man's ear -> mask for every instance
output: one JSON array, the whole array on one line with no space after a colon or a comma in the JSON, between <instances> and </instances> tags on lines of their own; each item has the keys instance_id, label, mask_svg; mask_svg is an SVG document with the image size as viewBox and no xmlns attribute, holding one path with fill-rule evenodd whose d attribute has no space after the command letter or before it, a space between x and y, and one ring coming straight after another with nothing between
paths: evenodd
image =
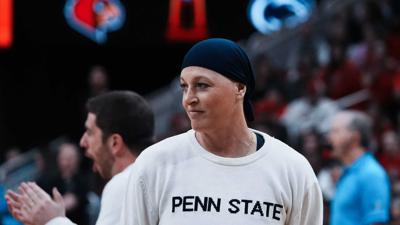
<instances>
[{"instance_id":1,"label":"man's ear","mask_svg":"<svg viewBox=\"0 0 400 225\"><path fill-rule=\"evenodd\" d=\"M353 139L355 143L358 143L362 144L361 136L362 135L358 132L353 131L351 134L351 138Z\"/></svg>"},{"instance_id":2,"label":"man's ear","mask_svg":"<svg viewBox=\"0 0 400 225\"><path fill-rule=\"evenodd\" d=\"M111 152L114 156L119 156L123 154L123 147L124 143L122 138L121 135L115 133L111 135L110 136L108 139L108 147L110 148Z\"/></svg>"}]
</instances>

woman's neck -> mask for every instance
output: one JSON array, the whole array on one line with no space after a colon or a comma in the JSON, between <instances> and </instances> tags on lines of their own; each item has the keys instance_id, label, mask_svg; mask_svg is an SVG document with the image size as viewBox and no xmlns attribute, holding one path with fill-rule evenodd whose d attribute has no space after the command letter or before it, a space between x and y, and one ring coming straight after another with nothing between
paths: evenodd
<instances>
[{"instance_id":1,"label":"woman's neck","mask_svg":"<svg viewBox=\"0 0 400 225\"><path fill-rule=\"evenodd\" d=\"M208 131L202 131L196 132L196 138L202 147L212 153L222 157L229 157L233 158L246 156L256 151L257 143L255 134L247 127L246 123L242 124L233 124L223 129L216 129Z\"/></svg>"}]
</instances>

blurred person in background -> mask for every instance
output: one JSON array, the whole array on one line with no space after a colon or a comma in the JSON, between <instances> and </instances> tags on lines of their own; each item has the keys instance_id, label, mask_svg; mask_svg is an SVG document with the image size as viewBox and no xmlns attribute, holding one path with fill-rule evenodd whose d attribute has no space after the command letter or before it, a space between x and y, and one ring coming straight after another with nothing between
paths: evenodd
<instances>
[{"instance_id":1,"label":"blurred person in background","mask_svg":"<svg viewBox=\"0 0 400 225\"><path fill-rule=\"evenodd\" d=\"M4 188L1 184L0 187L0 224L3 225L18 225L22 224L12 217L7 208L7 205L6 200L4 197Z\"/></svg>"},{"instance_id":2,"label":"blurred person in background","mask_svg":"<svg viewBox=\"0 0 400 225\"><path fill-rule=\"evenodd\" d=\"M386 130L382 135L381 140L381 147L382 145L381 151L378 155L379 160L388 173L392 181L399 180L400 180L400 143L398 134L393 130Z\"/></svg>"},{"instance_id":3,"label":"blurred person in background","mask_svg":"<svg viewBox=\"0 0 400 225\"><path fill-rule=\"evenodd\" d=\"M86 177L81 175L82 174L80 168L81 154L78 146L73 143L68 141L64 141L58 145L56 159L57 173L43 184L42 188L48 193L51 193L52 188L55 187L61 192L65 206L66 212L66 216L76 223L81 224L88 224L88 215L86 211L88 204L87 196L89 189Z\"/></svg>"},{"instance_id":4,"label":"blurred person in background","mask_svg":"<svg viewBox=\"0 0 400 225\"><path fill-rule=\"evenodd\" d=\"M88 80L89 90L89 97L93 97L107 92L109 91L109 85L108 76L107 72L105 68L99 65L94 65L96 66L91 67L89 74Z\"/></svg>"},{"instance_id":5,"label":"blurred person in background","mask_svg":"<svg viewBox=\"0 0 400 225\"><path fill-rule=\"evenodd\" d=\"M391 208L392 222L391 221L390 225L400 225L400 197L397 197L393 199Z\"/></svg>"},{"instance_id":6,"label":"blurred person in background","mask_svg":"<svg viewBox=\"0 0 400 225\"><path fill-rule=\"evenodd\" d=\"M20 157L21 151L18 147L13 147L11 148L10 148L6 151L5 156L5 161L10 161L15 159L18 158L19 155Z\"/></svg>"},{"instance_id":7,"label":"blurred person in background","mask_svg":"<svg viewBox=\"0 0 400 225\"><path fill-rule=\"evenodd\" d=\"M266 133L284 142L288 141L287 129L281 122L281 118L286 109L286 103L283 97L281 90L277 89L271 89L265 94L264 98L254 102L254 120L252 123L253 128Z\"/></svg>"},{"instance_id":8,"label":"blurred person in background","mask_svg":"<svg viewBox=\"0 0 400 225\"><path fill-rule=\"evenodd\" d=\"M272 62L267 55L263 54L259 54L254 57L252 66L253 65L256 82L255 80L255 88L254 93L252 99L257 101L263 99L268 92L274 89L283 90L285 86L285 80L286 76L285 71L281 69Z\"/></svg>"},{"instance_id":9,"label":"blurred person in background","mask_svg":"<svg viewBox=\"0 0 400 225\"><path fill-rule=\"evenodd\" d=\"M127 168L134 163L137 157L144 148L153 143L154 123L154 116L150 107L143 97L133 92L127 91L113 91L95 97L89 100L87 104L88 115L85 125L86 130L81 139L80 144L86 151L86 156L93 160L93 170L98 173L106 180L112 179L106 185L102 194L100 214L95 225L113 225L118 224L123 200L123 196L126 190L128 177L128 172ZM69 225L75 224L65 217L65 207L68 203L59 196L57 189L53 190L53 199L48 195L34 183L23 183L20 188L20 194L10 191L7 194L8 204L15 217L27 225Z\"/></svg>"},{"instance_id":10,"label":"blurred person in background","mask_svg":"<svg viewBox=\"0 0 400 225\"><path fill-rule=\"evenodd\" d=\"M342 172L342 164L337 160L332 160L329 162L319 171L318 176L319 185L320 185L324 200L324 225L329 225L330 215L330 208L331 202L334 196L336 188L336 184Z\"/></svg>"},{"instance_id":11,"label":"blurred person in background","mask_svg":"<svg viewBox=\"0 0 400 225\"><path fill-rule=\"evenodd\" d=\"M330 121L335 114L339 109L339 107L332 99L325 97L322 93L323 84L321 80L317 78L312 78L307 83L304 97L296 99L289 103L281 118L282 122L287 128L289 136L289 142L294 145L298 145L299 143L300 135L305 132L310 130L314 130L320 134L325 134L329 129Z\"/></svg>"},{"instance_id":12,"label":"blurred person in background","mask_svg":"<svg viewBox=\"0 0 400 225\"><path fill-rule=\"evenodd\" d=\"M302 153L310 163L316 175L319 173L324 163L322 156L323 147L321 142L322 138L320 134L316 131L316 130L312 129L311 130L305 131L300 135L300 144L298 148L300 153Z\"/></svg>"},{"instance_id":13,"label":"blurred person in background","mask_svg":"<svg viewBox=\"0 0 400 225\"><path fill-rule=\"evenodd\" d=\"M80 124L84 123L86 118L86 113L85 109L86 109L85 105L86 105L88 100L98 95L103 94L110 91L109 76L107 71L105 67L97 64L90 67L88 72L87 79L87 85L83 91L79 95L79 106L80 116L79 120ZM84 165L86 165L85 163L89 164L88 160L84 159Z\"/></svg>"},{"instance_id":14,"label":"blurred person in background","mask_svg":"<svg viewBox=\"0 0 400 225\"><path fill-rule=\"evenodd\" d=\"M336 184L336 190L331 203L330 220L331 225L385 224L389 221L390 193L390 182L387 174L383 168L368 150L371 138L372 126L372 121L367 115L361 112L348 110L339 112L333 119L331 128L329 134L329 140L333 149L332 156L340 160L344 167L340 176Z\"/></svg>"},{"instance_id":15,"label":"blurred person in background","mask_svg":"<svg viewBox=\"0 0 400 225\"><path fill-rule=\"evenodd\" d=\"M346 51L347 47L345 43L341 42L332 42L331 44L330 59L329 63L325 66L321 68L317 75L323 82L323 87L325 95L328 97L335 100L345 96L353 93L362 89L362 77L361 73L355 65L354 63L347 59L346 55Z\"/></svg>"}]
</instances>

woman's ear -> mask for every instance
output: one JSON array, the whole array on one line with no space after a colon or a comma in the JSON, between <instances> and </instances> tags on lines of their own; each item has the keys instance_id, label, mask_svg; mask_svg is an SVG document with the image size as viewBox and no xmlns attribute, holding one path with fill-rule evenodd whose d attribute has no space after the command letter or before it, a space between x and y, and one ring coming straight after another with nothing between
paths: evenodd
<instances>
[{"instance_id":1,"label":"woman's ear","mask_svg":"<svg viewBox=\"0 0 400 225\"><path fill-rule=\"evenodd\" d=\"M246 85L243 84L238 82L237 84L236 82L237 92L238 96L243 97L245 96L246 90Z\"/></svg>"}]
</instances>

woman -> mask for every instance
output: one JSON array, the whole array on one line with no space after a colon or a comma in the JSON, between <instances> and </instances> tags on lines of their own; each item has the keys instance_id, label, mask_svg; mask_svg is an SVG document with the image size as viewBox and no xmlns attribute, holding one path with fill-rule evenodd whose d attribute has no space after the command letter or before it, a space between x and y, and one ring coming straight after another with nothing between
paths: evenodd
<instances>
[{"instance_id":1,"label":"woman","mask_svg":"<svg viewBox=\"0 0 400 225\"><path fill-rule=\"evenodd\" d=\"M235 43L225 39L210 39L200 42L191 48L184 58L180 80L183 91L182 104L191 122L192 129L184 133L164 140L150 147L142 153L136 161L130 176L128 189L123 208L121 225L189 224L193 225L218 224L237 225L278 224L296 224L313 225L322 224L322 197L316 178L310 165L305 158L283 143L264 133L248 128L246 120L253 120L250 97L255 85L254 78L249 60L244 51Z\"/></svg>"}]
</instances>

